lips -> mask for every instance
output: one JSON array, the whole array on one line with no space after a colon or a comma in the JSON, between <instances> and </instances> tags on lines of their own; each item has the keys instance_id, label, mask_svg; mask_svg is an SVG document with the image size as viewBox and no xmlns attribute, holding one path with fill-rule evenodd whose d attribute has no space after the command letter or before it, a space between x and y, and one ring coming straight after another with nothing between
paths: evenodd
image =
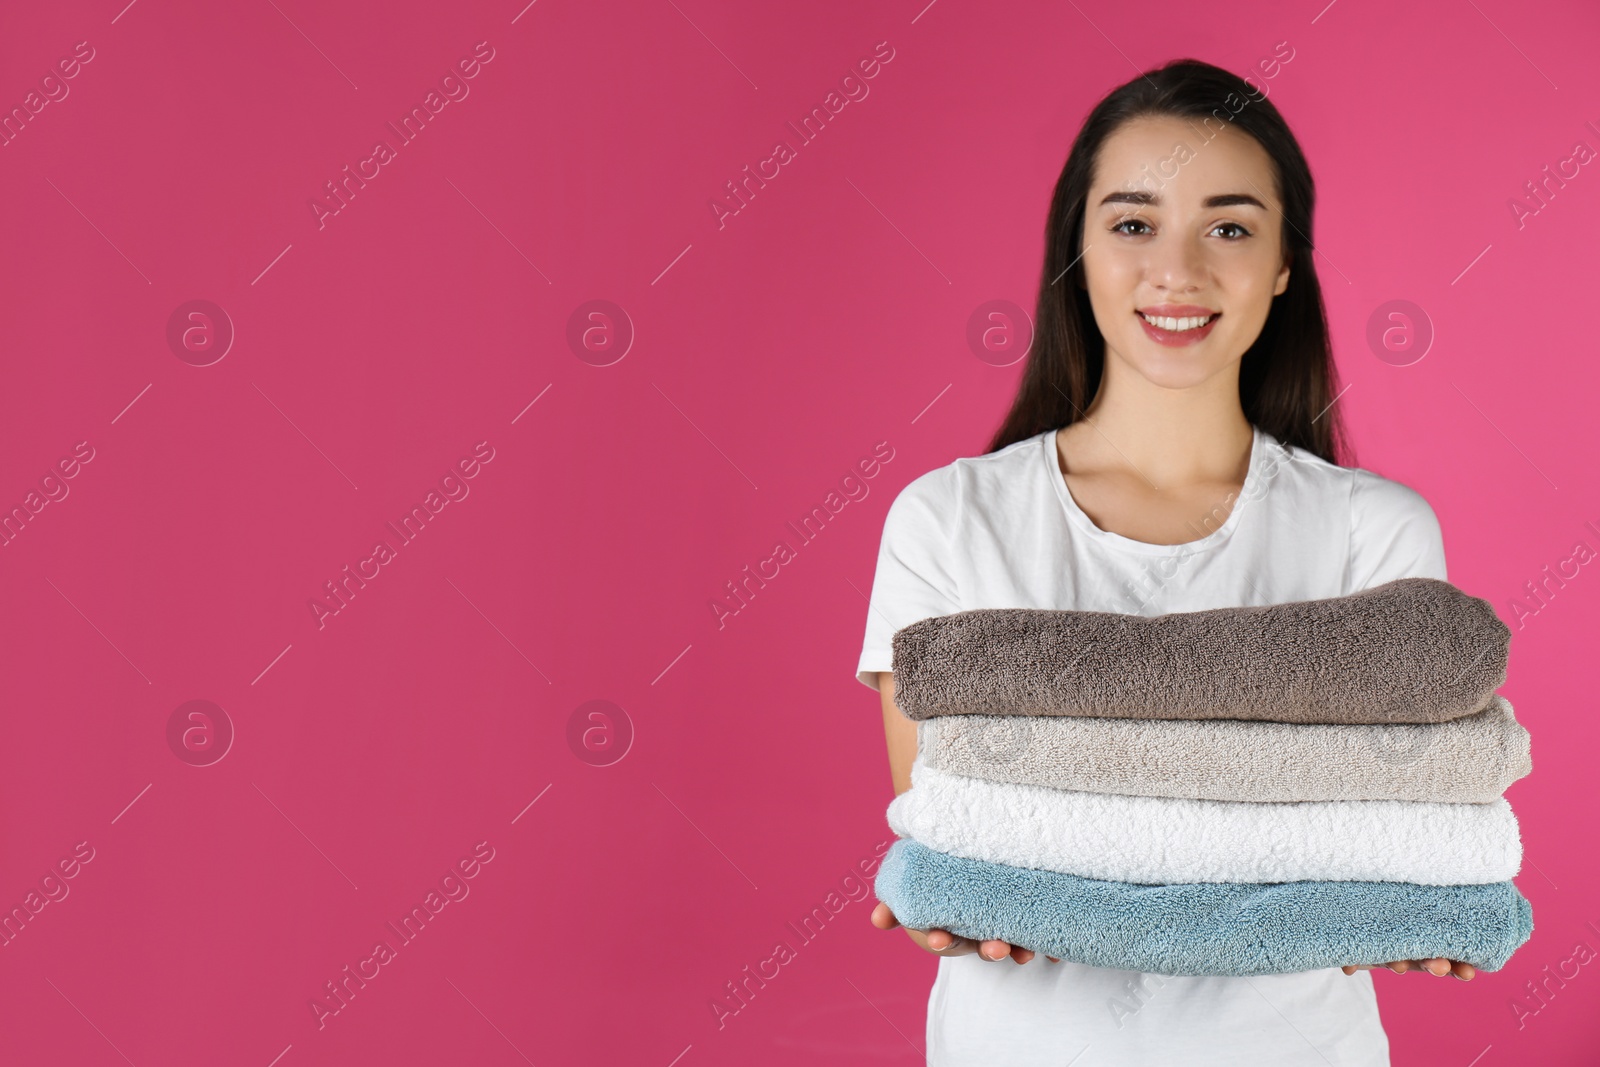
<instances>
[{"instance_id":1,"label":"lips","mask_svg":"<svg viewBox=\"0 0 1600 1067\"><path fill-rule=\"evenodd\" d=\"M1208 316L1217 314L1214 309L1197 305L1153 305L1136 309L1145 314L1155 317L1189 317Z\"/></svg>"},{"instance_id":2,"label":"lips","mask_svg":"<svg viewBox=\"0 0 1600 1067\"><path fill-rule=\"evenodd\" d=\"M1221 314L1210 309L1192 305L1164 305L1137 310L1136 315L1147 336L1166 347L1181 347L1197 343L1209 335ZM1201 325L1183 330L1169 330L1154 324L1146 318L1147 313L1165 319L1188 319L1210 317Z\"/></svg>"}]
</instances>

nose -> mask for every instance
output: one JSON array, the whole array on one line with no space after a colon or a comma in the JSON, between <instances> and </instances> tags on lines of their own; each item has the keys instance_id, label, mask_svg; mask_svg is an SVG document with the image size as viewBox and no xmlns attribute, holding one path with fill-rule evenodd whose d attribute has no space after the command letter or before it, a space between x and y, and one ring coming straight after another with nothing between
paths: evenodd
<instances>
[{"instance_id":1,"label":"nose","mask_svg":"<svg viewBox=\"0 0 1600 1067\"><path fill-rule=\"evenodd\" d=\"M1152 287L1167 293L1184 293L1200 288L1206 279L1208 271L1202 240L1195 238L1165 234L1146 245L1147 259L1145 267L1146 279Z\"/></svg>"}]
</instances>

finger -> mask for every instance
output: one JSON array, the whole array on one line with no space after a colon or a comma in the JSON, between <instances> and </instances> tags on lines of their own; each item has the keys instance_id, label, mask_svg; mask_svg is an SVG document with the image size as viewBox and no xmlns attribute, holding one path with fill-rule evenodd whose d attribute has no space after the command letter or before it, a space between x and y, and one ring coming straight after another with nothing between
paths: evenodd
<instances>
[{"instance_id":1,"label":"finger","mask_svg":"<svg viewBox=\"0 0 1600 1067\"><path fill-rule=\"evenodd\" d=\"M1429 973L1439 977L1451 973L1451 961L1443 958L1430 958L1419 962L1420 966Z\"/></svg>"},{"instance_id":2,"label":"finger","mask_svg":"<svg viewBox=\"0 0 1600 1067\"><path fill-rule=\"evenodd\" d=\"M979 955L986 959L997 960L1004 959L1010 952L1011 946L1006 942L998 940L986 940L979 945Z\"/></svg>"},{"instance_id":3,"label":"finger","mask_svg":"<svg viewBox=\"0 0 1600 1067\"><path fill-rule=\"evenodd\" d=\"M1051 956L1046 956L1046 959L1051 962L1058 963L1062 961L1059 958Z\"/></svg>"},{"instance_id":4,"label":"finger","mask_svg":"<svg viewBox=\"0 0 1600 1067\"><path fill-rule=\"evenodd\" d=\"M958 937L949 931L938 928L934 928L927 931L926 939L929 948L935 951L940 951L952 947L959 941Z\"/></svg>"},{"instance_id":5,"label":"finger","mask_svg":"<svg viewBox=\"0 0 1600 1067\"><path fill-rule=\"evenodd\" d=\"M887 930L899 925L898 921L889 906L885 903L880 901L871 913L870 920L876 928Z\"/></svg>"},{"instance_id":6,"label":"finger","mask_svg":"<svg viewBox=\"0 0 1600 1067\"><path fill-rule=\"evenodd\" d=\"M1392 961L1384 965L1396 974L1404 974L1411 969L1412 961L1408 960Z\"/></svg>"},{"instance_id":7,"label":"finger","mask_svg":"<svg viewBox=\"0 0 1600 1067\"><path fill-rule=\"evenodd\" d=\"M1020 964L1024 964L1030 961L1036 955L1033 950L1012 945L1011 956L1016 963Z\"/></svg>"},{"instance_id":8,"label":"finger","mask_svg":"<svg viewBox=\"0 0 1600 1067\"><path fill-rule=\"evenodd\" d=\"M1472 964L1460 961L1452 962L1451 970L1455 977L1461 980L1469 981L1475 976L1476 970Z\"/></svg>"}]
</instances>

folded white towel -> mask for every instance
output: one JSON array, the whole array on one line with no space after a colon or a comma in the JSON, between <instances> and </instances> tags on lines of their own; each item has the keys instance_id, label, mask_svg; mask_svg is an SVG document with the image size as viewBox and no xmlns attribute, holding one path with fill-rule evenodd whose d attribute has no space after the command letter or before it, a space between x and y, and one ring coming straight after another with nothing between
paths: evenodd
<instances>
[{"instance_id":1,"label":"folded white towel","mask_svg":"<svg viewBox=\"0 0 1600 1067\"><path fill-rule=\"evenodd\" d=\"M1437 885L1482 884L1509 880L1520 868L1522 849L1516 819L1504 798L1485 804L1376 800L1311 802L1242 802L1127 796L987 781L937 770L917 758L912 766L912 788L896 797L888 809L888 824L898 834L953 856L1096 879L1144 884L1292 882L1297 881L1387 881Z\"/></svg>"}]
</instances>

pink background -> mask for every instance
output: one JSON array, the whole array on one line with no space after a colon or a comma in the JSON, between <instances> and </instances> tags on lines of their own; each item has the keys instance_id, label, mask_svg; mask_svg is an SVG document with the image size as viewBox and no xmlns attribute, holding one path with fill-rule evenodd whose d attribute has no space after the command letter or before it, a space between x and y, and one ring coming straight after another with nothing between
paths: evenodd
<instances>
[{"instance_id":1,"label":"pink background","mask_svg":"<svg viewBox=\"0 0 1600 1067\"><path fill-rule=\"evenodd\" d=\"M918 1063L933 959L872 926L853 871L886 841L890 785L877 698L853 679L884 510L904 483L982 446L1012 396L1019 368L978 359L964 340L972 311L991 299L1033 307L1047 198L1086 109L1136 71L1188 54L1246 72L1286 41L1295 57L1261 79L1301 139L1320 185L1317 244L1359 463L1422 491L1443 521L1452 581L1494 602L1515 632L1507 693L1533 734L1535 772L1509 792L1523 825L1537 932L1504 971L1471 982L1378 974L1396 1064L1590 1064L1600 1043L1600 959L1516 1013L1524 985L1600 939L1592 791L1599 571L1576 563L1534 616L1513 622L1524 585L1600 539L1592 328L1600 173L1586 165L1520 226L1509 203L1581 141L1600 149L1599 14L1586 2L1289 5L959 4L467 3L100 1L9 6L0 19L0 108L16 108L81 40L94 52L0 151L6 222L0 507L18 507L79 441L94 454L0 553L6 740L0 754L0 908L64 886L0 951L0 1024L8 1062L95 1064ZM494 457L322 627L307 605L482 442ZM321 227L310 204L481 41L494 58ZM441 883L457 896L320 1027L311 1002ZM1424 359L1398 367L1367 348L1368 316L1394 298L1420 305L1437 334ZM237 335L219 362L191 366L167 343L168 318L191 299L220 306ZM811 543L787 529L882 441L893 456ZM812 144L788 130L880 45L892 57ZM797 156L720 227L710 202L782 137ZM721 626L711 602L783 538L798 555ZM783 939L795 955L720 1026L711 1003ZM191 699L219 705L235 736L215 763L221 719L171 745L173 712ZM633 331L568 343L572 316L595 299ZM788 925L831 902L840 911L803 943ZM591 699L620 708L581 737ZM479 843L492 860L445 878ZM50 880L81 841L93 858Z\"/></svg>"}]
</instances>

